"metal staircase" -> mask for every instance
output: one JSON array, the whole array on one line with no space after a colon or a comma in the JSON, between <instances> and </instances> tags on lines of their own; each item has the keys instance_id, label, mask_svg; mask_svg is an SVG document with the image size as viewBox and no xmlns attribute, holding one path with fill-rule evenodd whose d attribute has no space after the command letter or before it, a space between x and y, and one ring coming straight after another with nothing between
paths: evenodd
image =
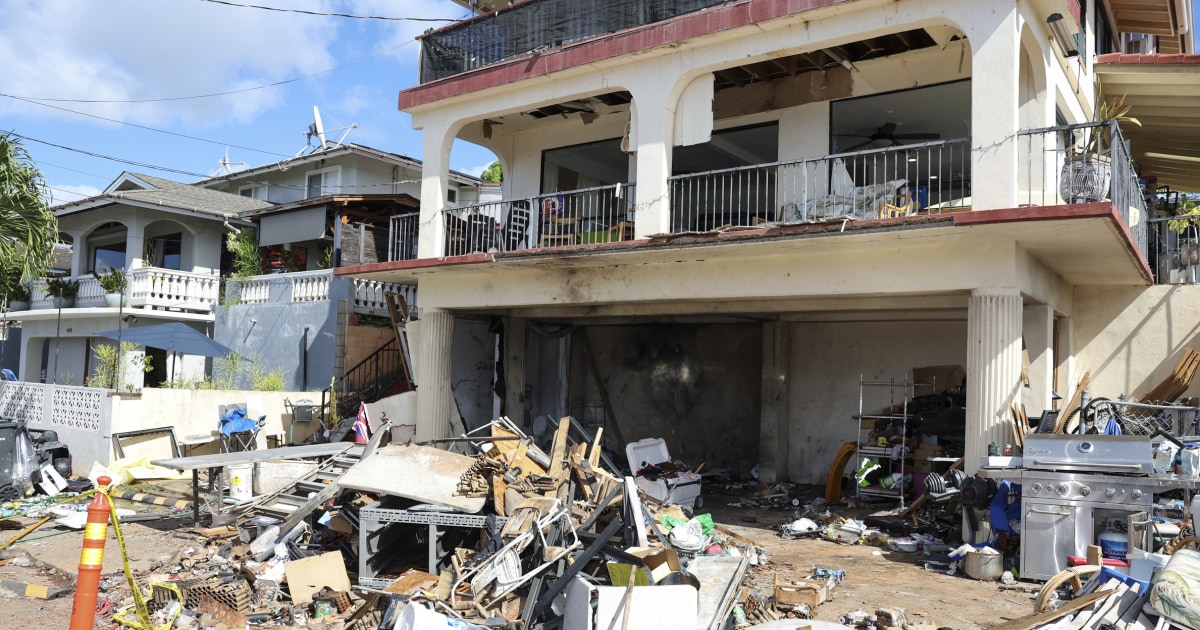
<instances>
[{"instance_id":1,"label":"metal staircase","mask_svg":"<svg viewBox=\"0 0 1200 630\"><path fill-rule=\"evenodd\" d=\"M403 296L387 292L384 296L390 313L395 337L366 358L348 370L329 387L323 390L320 409L333 411L331 404L335 405L338 418L352 418L357 412L361 403L371 403L387 395L415 390L411 367L411 359L405 327L408 320L408 309Z\"/></svg>"}]
</instances>

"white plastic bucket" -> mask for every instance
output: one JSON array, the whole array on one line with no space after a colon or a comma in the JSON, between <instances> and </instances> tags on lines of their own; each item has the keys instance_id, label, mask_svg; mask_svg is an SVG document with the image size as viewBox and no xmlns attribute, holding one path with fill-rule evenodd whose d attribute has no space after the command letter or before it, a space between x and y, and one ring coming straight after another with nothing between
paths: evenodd
<instances>
[{"instance_id":1,"label":"white plastic bucket","mask_svg":"<svg viewBox=\"0 0 1200 630\"><path fill-rule=\"evenodd\" d=\"M229 476L230 494L230 498L238 502L247 501L253 498L253 482L254 464L245 464L231 465L226 468Z\"/></svg>"}]
</instances>

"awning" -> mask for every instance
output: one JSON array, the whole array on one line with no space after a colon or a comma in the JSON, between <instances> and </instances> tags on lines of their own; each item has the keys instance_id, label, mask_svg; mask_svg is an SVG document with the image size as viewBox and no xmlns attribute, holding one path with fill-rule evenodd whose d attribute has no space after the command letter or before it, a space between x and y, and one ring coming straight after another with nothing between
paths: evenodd
<instances>
[{"instance_id":1,"label":"awning","mask_svg":"<svg viewBox=\"0 0 1200 630\"><path fill-rule=\"evenodd\" d=\"M1200 54L1149 55L1110 54L1100 56L1095 67L1100 79L1103 98L1113 100L1124 97L1131 108L1129 115L1139 120L1142 125L1122 124L1120 128L1130 142L1132 154L1141 176L1157 176L1159 185L1168 185L1174 190L1200 192L1200 107L1195 106L1200 96Z\"/></svg>"},{"instance_id":2,"label":"awning","mask_svg":"<svg viewBox=\"0 0 1200 630\"><path fill-rule=\"evenodd\" d=\"M1191 0L1107 0L1114 22L1113 26L1117 32L1153 35L1158 36L1158 50L1163 53L1189 53L1193 51L1190 29L1192 20L1191 9Z\"/></svg>"},{"instance_id":3,"label":"awning","mask_svg":"<svg viewBox=\"0 0 1200 630\"><path fill-rule=\"evenodd\" d=\"M264 247L268 246L314 240L321 238L325 231L326 207L322 205L317 207L263 215L260 222L259 239L259 245Z\"/></svg>"}]
</instances>

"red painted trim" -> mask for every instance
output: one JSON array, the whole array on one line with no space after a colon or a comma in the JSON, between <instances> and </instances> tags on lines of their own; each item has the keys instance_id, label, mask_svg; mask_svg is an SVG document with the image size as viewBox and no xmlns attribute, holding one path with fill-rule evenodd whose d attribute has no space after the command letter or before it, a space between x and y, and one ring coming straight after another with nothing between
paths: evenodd
<instances>
[{"instance_id":1,"label":"red painted trim","mask_svg":"<svg viewBox=\"0 0 1200 630\"><path fill-rule=\"evenodd\" d=\"M399 92L399 109L403 110L465 94L606 59L613 58L709 34L733 29L852 0L737 0L727 4L698 11L667 20L586 41L537 55L522 57L410 88Z\"/></svg>"},{"instance_id":2,"label":"red painted trim","mask_svg":"<svg viewBox=\"0 0 1200 630\"><path fill-rule=\"evenodd\" d=\"M481 253L440 258L426 258L388 262L368 263L362 265L339 267L334 270L334 274L340 276L351 276L368 273L389 271L412 270L463 265L494 261L493 254Z\"/></svg>"}]
</instances>

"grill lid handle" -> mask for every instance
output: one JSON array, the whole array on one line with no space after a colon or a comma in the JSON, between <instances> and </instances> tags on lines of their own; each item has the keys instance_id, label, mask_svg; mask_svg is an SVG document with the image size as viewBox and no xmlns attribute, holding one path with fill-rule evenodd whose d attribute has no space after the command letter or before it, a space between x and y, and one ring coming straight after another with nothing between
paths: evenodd
<instances>
[{"instance_id":1,"label":"grill lid handle","mask_svg":"<svg viewBox=\"0 0 1200 630\"><path fill-rule=\"evenodd\" d=\"M1141 471L1142 466L1137 464L1118 464L1114 463L1082 462L1075 462L1055 460L1035 460L1034 464L1040 466L1067 467L1078 467L1085 466L1091 468L1105 468L1123 470Z\"/></svg>"}]
</instances>

